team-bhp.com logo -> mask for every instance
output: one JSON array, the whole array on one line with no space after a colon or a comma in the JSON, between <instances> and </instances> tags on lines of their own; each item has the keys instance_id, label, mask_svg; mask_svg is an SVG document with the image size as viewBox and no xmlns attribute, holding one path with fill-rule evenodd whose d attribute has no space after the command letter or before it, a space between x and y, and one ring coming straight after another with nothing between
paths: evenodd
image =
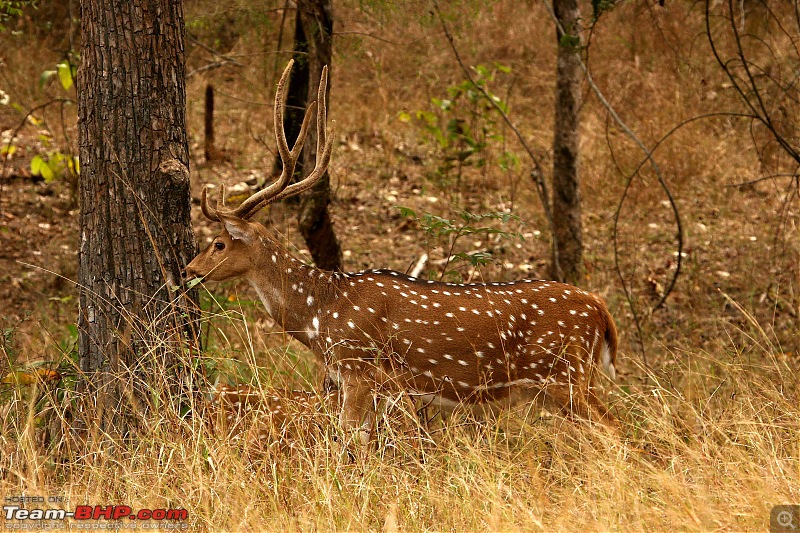
<instances>
[{"instance_id":1,"label":"team-bhp.com logo","mask_svg":"<svg viewBox=\"0 0 800 533\"><path fill-rule=\"evenodd\" d=\"M69 518L84 521L105 519L106 520L157 521L186 521L189 513L184 509L140 509L135 511L128 505L108 505L104 506L98 505L91 506L83 505L76 506L75 511L68 511L64 509L37 509L23 508L18 505L3 505L3 514L6 521L51 520L64 520Z\"/></svg>"}]
</instances>

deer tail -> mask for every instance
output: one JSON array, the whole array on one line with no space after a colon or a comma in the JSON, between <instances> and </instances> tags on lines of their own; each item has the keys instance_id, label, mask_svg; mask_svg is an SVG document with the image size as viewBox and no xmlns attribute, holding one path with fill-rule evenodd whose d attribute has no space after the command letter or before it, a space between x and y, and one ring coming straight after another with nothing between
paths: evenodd
<instances>
[{"instance_id":1,"label":"deer tail","mask_svg":"<svg viewBox=\"0 0 800 533\"><path fill-rule=\"evenodd\" d=\"M602 365L605 371L612 380L615 379L616 371L615 366L618 344L617 330L613 319L607 308L605 308L606 324L604 337L602 345L601 358Z\"/></svg>"}]
</instances>

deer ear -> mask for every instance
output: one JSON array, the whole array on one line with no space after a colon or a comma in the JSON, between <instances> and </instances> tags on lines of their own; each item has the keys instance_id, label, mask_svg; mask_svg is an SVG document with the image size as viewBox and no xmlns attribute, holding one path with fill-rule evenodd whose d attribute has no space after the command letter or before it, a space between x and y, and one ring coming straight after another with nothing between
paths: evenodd
<instances>
[{"instance_id":1,"label":"deer ear","mask_svg":"<svg viewBox=\"0 0 800 533\"><path fill-rule=\"evenodd\" d=\"M223 215L219 215L220 221L224 223L225 228L233 240L240 240L249 245L252 241L252 232L248 226L248 222L240 218Z\"/></svg>"}]
</instances>

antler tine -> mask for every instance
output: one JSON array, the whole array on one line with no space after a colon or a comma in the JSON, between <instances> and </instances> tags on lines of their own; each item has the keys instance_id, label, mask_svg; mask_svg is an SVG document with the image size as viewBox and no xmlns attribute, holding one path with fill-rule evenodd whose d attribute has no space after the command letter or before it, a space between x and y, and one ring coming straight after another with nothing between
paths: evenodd
<instances>
[{"instance_id":1,"label":"antler tine","mask_svg":"<svg viewBox=\"0 0 800 533\"><path fill-rule=\"evenodd\" d=\"M204 216L210 220L218 222L220 220L219 215L216 208L211 207L208 203L207 195L208 185L205 185L202 191L201 202L201 208Z\"/></svg>"},{"instance_id":2,"label":"antler tine","mask_svg":"<svg viewBox=\"0 0 800 533\"><path fill-rule=\"evenodd\" d=\"M317 148L316 153L321 155L326 145L326 139L327 135L326 131L327 119L327 97L328 75L328 67L326 64L322 70L318 91L317 101L320 105L317 114Z\"/></svg>"},{"instance_id":3,"label":"antler tine","mask_svg":"<svg viewBox=\"0 0 800 533\"><path fill-rule=\"evenodd\" d=\"M332 140L328 139L324 151L322 155L318 154L317 159L317 165L312 173L303 180L288 187L271 199L269 201L279 201L303 192L314 186L324 175L330 160L332 149Z\"/></svg>"},{"instance_id":4,"label":"antler tine","mask_svg":"<svg viewBox=\"0 0 800 533\"><path fill-rule=\"evenodd\" d=\"M285 86L292 68L294 61L290 60L278 83L275 100L274 126L278 151L284 167L279 178L270 185L248 198L234 210L233 214L242 218L248 218L268 203L274 200L274 196L284 190L293 175L307 135L310 124L310 120L316 104L313 102L307 107L298 136L291 150L289 149L284 128L284 100Z\"/></svg>"},{"instance_id":5,"label":"antler tine","mask_svg":"<svg viewBox=\"0 0 800 533\"><path fill-rule=\"evenodd\" d=\"M328 69L326 65L323 69L318 90L318 102L317 125L318 136L317 141L317 159L315 168L308 176L299 182L291 185L287 187L270 199L270 201L276 201L284 199L306 191L315 185L324 175L330 160L332 149L332 136L328 135L326 130L327 124L327 112L326 101L328 74Z\"/></svg>"}]
</instances>

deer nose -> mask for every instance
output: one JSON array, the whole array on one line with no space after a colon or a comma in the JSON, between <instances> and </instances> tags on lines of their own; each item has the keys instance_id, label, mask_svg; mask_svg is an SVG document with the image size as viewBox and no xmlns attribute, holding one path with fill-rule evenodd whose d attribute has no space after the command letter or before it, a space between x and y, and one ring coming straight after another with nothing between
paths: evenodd
<instances>
[{"instance_id":1,"label":"deer nose","mask_svg":"<svg viewBox=\"0 0 800 533\"><path fill-rule=\"evenodd\" d=\"M188 265L182 270L181 274L184 281L188 281L194 278L199 277L196 271L189 265Z\"/></svg>"}]
</instances>

